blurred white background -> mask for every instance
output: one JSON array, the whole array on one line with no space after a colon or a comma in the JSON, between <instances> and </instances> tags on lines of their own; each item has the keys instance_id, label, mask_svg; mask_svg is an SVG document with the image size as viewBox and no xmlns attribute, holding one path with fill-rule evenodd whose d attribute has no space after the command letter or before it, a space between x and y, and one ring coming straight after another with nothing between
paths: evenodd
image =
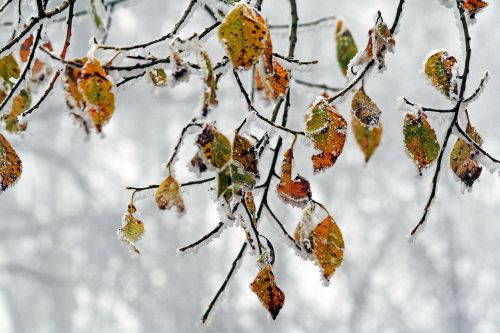
<instances>
[{"instance_id":1,"label":"blurred white background","mask_svg":"<svg viewBox=\"0 0 500 333\"><path fill-rule=\"evenodd\" d=\"M262 228L274 243L278 255L274 273L286 296L285 307L273 323L248 286L256 274L255 257L246 257L217 307L207 328L199 327L199 320L225 276L244 236L239 228L230 228L196 255L177 258L175 249L199 238L219 222L208 184L183 192L187 213L179 221L174 212L159 212L151 198L136 203L147 230L139 245L143 254L133 259L127 246L115 237L129 198L124 186L142 186L161 182L160 165L167 160L181 129L191 118L203 86L195 75L190 83L154 91L145 78L117 92L117 111L105 130L105 139L93 136L87 143L68 115L60 85L33 117L24 137L7 136L23 160L24 170L20 183L0 196L0 332L200 332L332 332L500 332L500 241L500 178L485 171L471 193L461 194L461 185L455 181L447 160L427 226L414 245L407 242L406 234L420 218L429 190L433 170L427 170L422 178L404 151L402 140L402 113L398 108L397 98L403 95L426 106L447 107L448 103L421 75L423 58L433 49L446 48L464 62L453 12L435 0L407 0L394 54L387 55L387 72L370 76L365 89L383 111L384 141L367 166L350 130L346 146L334 169L313 177L309 157L296 160L296 171L311 181L315 198L328 206L343 232L346 245L345 260L327 288L322 285L317 266L298 257L267 219ZM473 54L468 91L472 92L487 68L493 77L481 98L470 107L471 119L485 140L484 147L494 155L500 156L499 116L500 66L496 58L500 52L499 3L493 0L471 28ZM147 41L169 32L188 1L132 0L116 8L108 42L115 45ZM305 22L329 15L343 16L361 49L378 9L388 23L392 22L398 0L316 1L298 0L300 22ZM312 73L296 73L294 77L339 87L345 84L335 58L334 24L300 32L296 52L297 59L321 61ZM219 128L229 133L242 121L247 108L230 74L222 79L219 92L220 105L213 115ZM302 129L305 111L321 90L292 85L291 128ZM88 17L77 18L69 58L84 56L94 32ZM271 24L281 24L289 22L289 6L286 0L264 1L263 13ZM300 210L283 205L272 193L271 205L291 232L300 218ZM188 137L175 171L179 182L193 180L195 176L184 167L194 151L194 136ZM199 9L181 34L185 38L211 24L211 18ZM220 59L224 51L214 35L206 44L213 60ZM287 35L277 31L272 33L276 51L286 54ZM48 29L55 37L55 50L60 49L62 24L52 24ZM441 139L447 123L432 119ZM340 112L350 119L350 102L338 105ZM271 107L258 103L260 111L269 115ZM312 153L311 148L304 148L307 157ZM86 1L77 1L78 7L84 7ZM5 29L4 41L11 32ZM4 20L14 17L6 12Z\"/></svg>"}]
</instances>

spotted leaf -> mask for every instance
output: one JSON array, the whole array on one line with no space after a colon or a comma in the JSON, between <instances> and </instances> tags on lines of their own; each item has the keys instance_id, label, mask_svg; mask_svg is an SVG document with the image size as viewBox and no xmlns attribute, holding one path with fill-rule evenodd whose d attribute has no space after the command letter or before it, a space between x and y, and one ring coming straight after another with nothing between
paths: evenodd
<instances>
[{"instance_id":1,"label":"spotted leaf","mask_svg":"<svg viewBox=\"0 0 500 333\"><path fill-rule=\"evenodd\" d=\"M274 68L274 72L270 74L261 73L263 72L258 68L256 68L255 75L256 89L262 92L263 96L268 100L275 100L281 98L285 95L289 85L290 77L289 72L275 59L273 59Z\"/></svg>"},{"instance_id":2,"label":"spotted leaf","mask_svg":"<svg viewBox=\"0 0 500 333\"><path fill-rule=\"evenodd\" d=\"M231 158L231 143L228 138L211 125L206 125L201 133L198 137L196 142L201 151L201 155L207 163L217 170L222 170L229 162Z\"/></svg>"},{"instance_id":3,"label":"spotted leaf","mask_svg":"<svg viewBox=\"0 0 500 333\"><path fill-rule=\"evenodd\" d=\"M4 136L0 133L0 179L1 191L4 191L8 188L13 186L17 182L20 177L22 173L22 163L19 157L16 152Z\"/></svg>"},{"instance_id":4,"label":"spotted leaf","mask_svg":"<svg viewBox=\"0 0 500 333\"><path fill-rule=\"evenodd\" d=\"M442 50L430 55L425 62L424 71L426 75L433 85L435 87L447 97L456 97L458 90L458 84L457 80L458 72L458 67L457 60L453 57L448 55L447 50Z\"/></svg>"},{"instance_id":5,"label":"spotted leaf","mask_svg":"<svg viewBox=\"0 0 500 333\"><path fill-rule=\"evenodd\" d=\"M352 101L352 112L355 118L364 126L371 128L377 127L378 126L381 113L380 109L378 107L365 92L364 88L362 87L354 94Z\"/></svg>"},{"instance_id":6,"label":"spotted leaf","mask_svg":"<svg viewBox=\"0 0 500 333\"><path fill-rule=\"evenodd\" d=\"M144 233L144 223L135 217L134 218L134 213L137 211L134 205L131 203L128 207L127 211L123 218L122 227L118 229L118 233L123 241L129 245L132 249L132 250L138 254L140 253L139 249L136 246L136 244L141 238Z\"/></svg>"},{"instance_id":7,"label":"spotted leaf","mask_svg":"<svg viewBox=\"0 0 500 333\"><path fill-rule=\"evenodd\" d=\"M312 237L315 257L317 262L322 270L324 278L328 281L343 261L344 247L344 243L342 234L338 226L332 217L328 216L320 223L315 227L312 233Z\"/></svg>"},{"instance_id":8,"label":"spotted leaf","mask_svg":"<svg viewBox=\"0 0 500 333\"><path fill-rule=\"evenodd\" d=\"M270 314L274 321L277 317L284 304L285 300L285 295L283 291L279 288L276 282L275 277L273 273L271 265L265 265L260 271L254 281L252 282L251 287L252 291L256 294L258 298L264 307Z\"/></svg>"},{"instance_id":9,"label":"spotted leaf","mask_svg":"<svg viewBox=\"0 0 500 333\"><path fill-rule=\"evenodd\" d=\"M293 155L293 148L294 144L292 144L291 148L285 152L282 167L281 175L279 184L277 186L277 191L279 195L284 201L293 205L302 206L306 204L310 200L312 195L311 191L310 184L307 180L299 175L292 179Z\"/></svg>"},{"instance_id":10,"label":"spotted leaf","mask_svg":"<svg viewBox=\"0 0 500 333\"><path fill-rule=\"evenodd\" d=\"M345 77L346 74L347 76L348 66L351 60L358 53L358 49L350 31L346 27L343 21L339 19L337 22L336 33L336 44L337 60L341 70Z\"/></svg>"},{"instance_id":11,"label":"spotted leaf","mask_svg":"<svg viewBox=\"0 0 500 333\"><path fill-rule=\"evenodd\" d=\"M466 186L471 187L481 174L482 168L475 159L475 158L479 153L477 149L471 144L459 138L456 142L450 156L450 166L455 174ZM484 142L474 127L469 124L467 126L466 131L467 135L472 139L480 146Z\"/></svg>"},{"instance_id":12,"label":"spotted leaf","mask_svg":"<svg viewBox=\"0 0 500 333\"><path fill-rule=\"evenodd\" d=\"M257 154L253 145L249 140L242 136L236 133L233 141L232 154L233 161L237 163L242 167L244 171L257 177L259 176L258 167L258 161Z\"/></svg>"},{"instance_id":13,"label":"spotted leaf","mask_svg":"<svg viewBox=\"0 0 500 333\"><path fill-rule=\"evenodd\" d=\"M364 126L357 118L353 116L352 121L352 127L355 138L363 153L365 157L365 162L368 162L375 151L379 145L382 139L383 128L381 122L377 127L371 128Z\"/></svg>"},{"instance_id":14,"label":"spotted leaf","mask_svg":"<svg viewBox=\"0 0 500 333\"><path fill-rule=\"evenodd\" d=\"M437 159L440 149L440 145L437 139L435 131L428 122L427 117L424 113L419 113L417 114L408 112L405 117L404 121L403 130L404 141L407 151L417 166L420 172L424 168L428 167Z\"/></svg>"},{"instance_id":15,"label":"spotted leaf","mask_svg":"<svg viewBox=\"0 0 500 333\"><path fill-rule=\"evenodd\" d=\"M156 192L155 197L158 208L162 210L170 209L176 206L177 212L181 213L184 212L185 208L183 200L180 194L180 187L176 180L171 176L169 176L161 183Z\"/></svg>"}]
</instances>

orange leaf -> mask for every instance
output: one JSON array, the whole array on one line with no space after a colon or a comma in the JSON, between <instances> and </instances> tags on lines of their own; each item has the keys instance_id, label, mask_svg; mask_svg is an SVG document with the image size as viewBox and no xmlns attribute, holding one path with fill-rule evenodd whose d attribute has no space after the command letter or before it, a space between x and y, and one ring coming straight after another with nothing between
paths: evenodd
<instances>
[{"instance_id":1,"label":"orange leaf","mask_svg":"<svg viewBox=\"0 0 500 333\"><path fill-rule=\"evenodd\" d=\"M35 36L31 35L22 43L19 51L21 60L23 62L27 62L29 57L32 45L33 45L34 37Z\"/></svg>"},{"instance_id":2,"label":"orange leaf","mask_svg":"<svg viewBox=\"0 0 500 333\"><path fill-rule=\"evenodd\" d=\"M283 291L279 288L276 282L272 269L272 265L265 265L258 274L254 281L252 282L251 287L252 291L256 294L263 306L268 310L272 317L274 321L275 320L284 304L285 300L285 295Z\"/></svg>"},{"instance_id":3,"label":"orange leaf","mask_svg":"<svg viewBox=\"0 0 500 333\"><path fill-rule=\"evenodd\" d=\"M1 191L5 191L6 189L12 186L17 182L20 177L22 173L22 163L19 157L16 152L12 147L5 137L0 133L0 179Z\"/></svg>"},{"instance_id":4,"label":"orange leaf","mask_svg":"<svg viewBox=\"0 0 500 333\"><path fill-rule=\"evenodd\" d=\"M232 156L233 160L243 167L244 171L258 177L259 173L258 168L258 161L257 154L253 145L249 140L242 136L236 133L233 141Z\"/></svg>"},{"instance_id":5,"label":"orange leaf","mask_svg":"<svg viewBox=\"0 0 500 333\"><path fill-rule=\"evenodd\" d=\"M471 19L474 19L476 14L484 8L488 6L488 3L484 1L480 0L465 0L463 3L464 8L466 9Z\"/></svg>"},{"instance_id":6,"label":"orange leaf","mask_svg":"<svg viewBox=\"0 0 500 333\"><path fill-rule=\"evenodd\" d=\"M264 96L268 100L277 99L282 97L285 95L289 85L290 76L288 71L275 59L273 60L274 68L274 73L262 75L260 69L256 67L255 73L255 77L256 87L258 91L262 91Z\"/></svg>"},{"instance_id":7,"label":"orange leaf","mask_svg":"<svg viewBox=\"0 0 500 333\"><path fill-rule=\"evenodd\" d=\"M296 205L301 206L308 202L312 196L310 184L306 179L298 175L292 180L293 151L295 140L290 149L285 152L282 167L282 172L280 182L277 187L277 192L284 201Z\"/></svg>"},{"instance_id":8,"label":"orange leaf","mask_svg":"<svg viewBox=\"0 0 500 333\"><path fill-rule=\"evenodd\" d=\"M63 87L65 91L65 97L67 105L71 109L76 108L83 111L85 108L86 103L82 94L78 86L78 81L81 75L81 68L75 66L67 65L64 70L63 83ZM87 57L82 59L76 59L72 61L78 63L83 64L87 62Z\"/></svg>"},{"instance_id":9,"label":"orange leaf","mask_svg":"<svg viewBox=\"0 0 500 333\"><path fill-rule=\"evenodd\" d=\"M175 206L178 212L180 213L184 212L185 208L183 200L180 194L180 189L179 185L175 179L171 176L170 176L164 180L157 189L155 197L158 208L163 210L170 209Z\"/></svg>"},{"instance_id":10,"label":"orange leaf","mask_svg":"<svg viewBox=\"0 0 500 333\"><path fill-rule=\"evenodd\" d=\"M316 226L312 233L314 252L317 261L323 272L323 275L327 281L331 278L335 271L341 264L343 260L344 244L342 234L336 223L331 216L329 216Z\"/></svg>"}]
</instances>

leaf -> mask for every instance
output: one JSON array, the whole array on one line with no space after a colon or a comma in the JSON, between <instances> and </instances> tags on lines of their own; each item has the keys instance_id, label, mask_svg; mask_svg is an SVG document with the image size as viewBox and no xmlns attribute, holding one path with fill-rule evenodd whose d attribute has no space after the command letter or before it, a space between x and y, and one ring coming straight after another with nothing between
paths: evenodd
<instances>
[{"instance_id":1,"label":"leaf","mask_svg":"<svg viewBox=\"0 0 500 333\"><path fill-rule=\"evenodd\" d=\"M202 68L204 69L203 76L203 80L205 87L203 95L202 108L202 115L205 116L208 114L210 105L214 107L218 105L217 94L216 95L217 87L217 83L212 64L211 60L208 54L205 50L201 49L200 52L201 63L203 64Z\"/></svg>"},{"instance_id":2,"label":"leaf","mask_svg":"<svg viewBox=\"0 0 500 333\"><path fill-rule=\"evenodd\" d=\"M350 31L346 28L342 20L339 19L337 23L336 32L336 44L337 60L341 70L344 76L347 76L348 66L352 58L354 58L358 51L358 49Z\"/></svg>"},{"instance_id":3,"label":"leaf","mask_svg":"<svg viewBox=\"0 0 500 333\"><path fill-rule=\"evenodd\" d=\"M265 99L270 100L275 100L281 98L285 95L289 85L290 77L289 72L275 59L273 60L274 68L274 73L270 74L262 74L260 69L256 67L255 74L256 89L262 92Z\"/></svg>"},{"instance_id":4,"label":"leaf","mask_svg":"<svg viewBox=\"0 0 500 333\"><path fill-rule=\"evenodd\" d=\"M18 64L15 58L12 54L12 53L0 58L0 77L4 79L5 82L11 85L14 84L9 80L12 79L18 79L20 76L20 69Z\"/></svg>"},{"instance_id":5,"label":"leaf","mask_svg":"<svg viewBox=\"0 0 500 333\"><path fill-rule=\"evenodd\" d=\"M260 271L254 281L252 282L251 287L252 291L255 293L266 310L270 313L271 317L275 320L284 304L285 300L285 295L283 292L278 286L275 280L271 265L265 265Z\"/></svg>"},{"instance_id":6,"label":"leaf","mask_svg":"<svg viewBox=\"0 0 500 333\"><path fill-rule=\"evenodd\" d=\"M160 185L156 191L155 198L158 208L162 210L170 209L176 207L178 213L184 212L185 208L183 200L180 194L180 187L176 180L172 176L168 176Z\"/></svg>"},{"instance_id":7,"label":"leaf","mask_svg":"<svg viewBox=\"0 0 500 333\"><path fill-rule=\"evenodd\" d=\"M11 111L10 113L3 116L2 119L5 123L5 129L11 133L15 133L24 132L27 128L27 123L23 123L19 122L18 117L31 106L32 100L31 91L27 88L21 90L19 94L13 99Z\"/></svg>"},{"instance_id":8,"label":"leaf","mask_svg":"<svg viewBox=\"0 0 500 333\"><path fill-rule=\"evenodd\" d=\"M376 22L375 27L371 28L368 33L369 37L367 46L357 61L356 65L361 65L367 63L372 60L375 60L378 65L379 69L384 68L385 64L385 60L384 51L393 52L394 47L396 43L388 26L384 22L382 18L379 13L379 15Z\"/></svg>"},{"instance_id":9,"label":"leaf","mask_svg":"<svg viewBox=\"0 0 500 333\"><path fill-rule=\"evenodd\" d=\"M265 47L267 41L270 37L270 33L265 21L258 12L248 5L244 3L237 5L227 14L219 28L218 32L218 36L224 45L227 53L234 67L238 69L249 69L257 62Z\"/></svg>"},{"instance_id":10,"label":"leaf","mask_svg":"<svg viewBox=\"0 0 500 333\"><path fill-rule=\"evenodd\" d=\"M363 125L357 118L353 116L352 121L352 126L355 138L357 142L365 156L365 162L368 162L375 151L379 145L382 139L383 128L381 122L378 126L371 129Z\"/></svg>"},{"instance_id":11,"label":"leaf","mask_svg":"<svg viewBox=\"0 0 500 333\"><path fill-rule=\"evenodd\" d=\"M25 40L24 40L20 47L19 53L20 55L21 60L23 63L27 62L30 54L34 39L34 37L32 34Z\"/></svg>"},{"instance_id":12,"label":"leaf","mask_svg":"<svg viewBox=\"0 0 500 333\"><path fill-rule=\"evenodd\" d=\"M200 157L201 152L197 152L191 160L190 162L190 166L192 170L193 171L197 174L199 175L207 170L208 168L204 161L202 157Z\"/></svg>"},{"instance_id":13,"label":"leaf","mask_svg":"<svg viewBox=\"0 0 500 333\"><path fill-rule=\"evenodd\" d=\"M255 178L251 175L241 171L236 164L231 163L230 165L223 170L218 174L218 185L217 189L218 197L223 196L226 201L228 202L232 199L235 194L239 195L243 195L243 189L250 190L255 186L256 182Z\"/></svg>"},{"instance_id":14,"label":"leaf","mask_svg":"<svg viewBox=\"0 0 500 333\"><path fill-rule=\"evenodd\" d=\"M0 132L0 179L1 191L5 191L7 188L11 187L16 184L22 173L22 163L19 157L16 152L4 136Z\"/></svg>"},{"instance_id":15,"label":"leaf","mask_svg":"<svg viewBox=\"0 0 500 333\"><path fill-rule=\"evenodd\" d=\"M378 126L381 113L380 109L378 107L365 92L362 86L356 93L353 97L352 102L352 111L355 118L360 121L362 125L371 128L373 128Z\"/></svg>"},{"instance_id":16,"label":"leaf","mask_svg":"<svg viewBox=\"0 0 500 333\"><path fill-rule=\"evenodd\" d=\"M96 58L92 59L89 59L82 68L80 78L78 82L79 87L85 99L91 106L88 110L97 132L100 133L104 124L107 123L113 114L115 109L115 97L112 91L112 84L107 77L106 73Z\"/></svg>"},{"instance_id":17,"label":"leaf","mask_svg":"<svg viewBox=\"0 0 500 333\"><path fill-rule=\"evenodd\" d=\"M167 86L168 82L167 77L167 75L164 69L160 68L152 69L149 73L150 78L154 86L159 87Z\"/></svg>"},{"instance_id":18,"label":"leaf","mask_svg":"<svg viewBox=\"0 0 500 333\"><path fill-rule=\"evenodd\" d=\"M317 261L322 270L324 278L328 281L334 273L336 269L340 266L343 260L344 248L344 243L341 231L331 216L328 216L320 223L315 227L312 233L314 252Z\"/></svg>"},{"instance_id":19,"label":"leaf","mask_svg":"<svg viewBox=\"0 0 500 333\"><path fill-rule=\"evenodd\" d=\"M173 49L172 52L172 57L174 60L174 67L172 70L172 76L174 80L174 85L180 82L187 82L189 79L189 71L188 64L183 60L181 55L177 50Z\"/></svg>"},{"instance_id":20,"label":"leaf","mask_svg":"<svg viewBox=\"0 0 500 333\"><path fill-rule=\"evenodd\" d=\"M457 60L453 57L448 55L447 51L443 50L435 53L428 57L425 63L424 70L425 73L435 87L447 97L453 97L457 95L458 89L457 77L458 75L458 67Z\"/></svg>"},{"instance_id":21,"label":"leaf","mask_svg":"<svg viewBox=\"0 0 500 333\"><path fill-rule=\"evenodd\" d=\"M38 85L42 83L51 75L53 70L52 67L38 58L37 57L34 61L30 81L36 85Z\"/></svg>"},{"instance_id":22,"label":"leaf","mask_svg":"<svg viewBox=\"0 0 500 333\"><path fill-rule=\"evenodd\" d=\"M280 182L277 186L277 191L279 195L284 201L293 205L301 206L310 200L312 195L311 191L310 184L306 179L298 175L292 180L293 152L294 141L290 149L285 152L282 167Z\"/></svg>"},{"instance_id":23,"label":"leaf","mask_svg":"<svg viewBox=\"0 0 500 333\"><path fill-rule=\"evenodd\" d=\"M228 164L231 158L231 143L227 137L217 130L214 126L207 124L204 128L202 132L198 137L196 143L201 150L201 154L205 161L217 170L220 171Z\"/></svg>"},{"instance_id":24,"label":"leaf","mask_svg":"<svg viewBox=\"0 0 500 333\"><path fill-rule=\"evenodd\" d=\"M481 0L465 0L463 3L464 8L466 9L471 19L474 19L476 14L484 8L490 5L486 2Z\"/></svg>"},{"instance_id":25,"label":"leaf","mask_svg":"<svg viewBox=\"0 0 500 333\"><path fill-rule=\"evenodd\" d=\"M232 153L232 157L235 162L242 167L245 172L254 175L255 177L259 177L258 164L258 160L256 151L254 146L249 140L242 136L236 133L233 142Z\"/></svg>"},{"instance_id":26,"label":"leaf","mask_svg":"<svg viewBox=\"0 0 500 333\"><path fill-rule=\"evenodd\" d=\"M102 0L89 0L89 2L90 10L88 11L96 28L102 31L105 31L106 29L104 18L102 18L106 16L106 9L101 1Z\"/></svg>"},{"instance_id":27,"label":"leaf","mask_svg":"<svg viewBox=\"0 0 500 333\"><path fill-rule=\"evenodd\" d=\"M417 114L408 112L405 117L403 128L404 141L407 151L416 164L420 172L424 168L430 166L438 157L440 149L440 145L437 139L435 131L428 122L427 117L424 113L419 113Z\"/></svg>"},{"instance_id":28,"label":"leaf","mask_svg":"<svg viewBox=\"0 0 500 333\"><path fill-rule=\"evenodd\" d=\"M467 187L471 187L480 176L482 171L482 168L474 158L479 154L478 150L472 145L459 138L456 142L450 156L450 166L455 174ZM484 142L474 127L469 124L467 126L466 131L467 135L475 141L480 146Z\"/></svg>"},{"instance_id":29,"label":"leaf","mask_svg":"<svg viewBox=\"0 0 500 333\"><path fill-rule=\"evenodd\" d=\"M137 211L134 205L131 202L128 207L127 212L124 217L122 227L117 230L122 240L131 246L132 250L138 254L140 254L139 250L136 246L136 244L141 238L144 233L144 225L142 221L141 221L132 215Z\"/></svg>"},{"instance_id":30,"label":"leaf","mask_svg":"<svg viewBox=\"0 0 500 333\"><path fill-rule=\"evenodd\" d=\"M314 227L312 219L313 219L314 209L314 204L309 204L302 210L302 217L296 227L294 234L294 239L301 248L310 254L312 252L313 246L312 232Z\"/></svg>"},{"instance_id":31,"label":"leaf","mask_svg":"<svg viewBox=\"0 0 500 333\"><path fill-rule=\"evenodd\" d=\"M323 97L318 97L314 104L308 110L306 121L306 134L314 143L315 148L322 153L312 156L313 166L315 173L333 166L343 150L346 138L347 123L343 117L336 111L335 107L328 104L327 100Z\"/></svg>"},{"instance_id":32,"label":"leaf","mask_svg":"<svg viewBox=\"0 0 500 333\"><path fill-rule=\"evenodd\" d=\"M81 75L81 68L75 66L67 65L64 69L63 83L63 87L65 91L65 97L67 106L71 109L76 108L83 111L85 109L86 103L83 95L78 86L78 81ZM76 59L72 61L76 63L83 64L87 62L87 57L82 59Z\"/></svg>"}]
</instances>

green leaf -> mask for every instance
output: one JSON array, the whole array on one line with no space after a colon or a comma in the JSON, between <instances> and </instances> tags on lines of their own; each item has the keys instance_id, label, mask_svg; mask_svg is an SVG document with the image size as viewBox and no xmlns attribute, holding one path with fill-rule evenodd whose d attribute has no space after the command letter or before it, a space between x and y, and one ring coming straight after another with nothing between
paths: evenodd
<instances>
[{"instance_id":1,"label":"green leaf","mask_svg":"<svg viewBox=\"0 0 500 333\"><path fill-rule=\"evenodd\" d=\"M231 143L227 137L220 132L212 125L208 124L204 128L202 132L198 137L196 143L201 149L201 154L206 161L214 168L219 171L223 169L229 162L231 158Z\"/></svg>"},{"instance_id":2,"label":"green leaf","mask_svg":"<svg viewBox=\"0 0 500 333\"><path fill-rule=\"evenodd\" d=\"M336 43L337 59L341 70L344 76L347 76L348 65L351 60L358 53L358 49L350 31L346 27L342 20L338 20L336 31Z\"/></svg>"},{"instance_id":3,"label":"green leaf","mask_svg":"<svg viewBox=\"0 0 500 333\"><path fill-rule=\"evenodd\" d=\"M421 112L417 114L408 112L405 117L403 128L404 141L407 151L417 166L420 172L424 168L429 167L438 157L440 150L440 145L438 141L434 130L429 123L425 114Z\"/></svg>"},{"instance_id":4,"label":"green leaf","mask_svg":"<svg viewBox=\"0 0 500 333\"><path fill-rule=\"evenodd\" d=\"M458 75L457 68L458 68L457 61L454 57L448 55L446 49L435 53L428 57L425 64L424 71L427 76L431 81L434 87L435 87L447 97L451 97L457 95L458 87L456 77Z\"/></svg>"}]
</instances>

